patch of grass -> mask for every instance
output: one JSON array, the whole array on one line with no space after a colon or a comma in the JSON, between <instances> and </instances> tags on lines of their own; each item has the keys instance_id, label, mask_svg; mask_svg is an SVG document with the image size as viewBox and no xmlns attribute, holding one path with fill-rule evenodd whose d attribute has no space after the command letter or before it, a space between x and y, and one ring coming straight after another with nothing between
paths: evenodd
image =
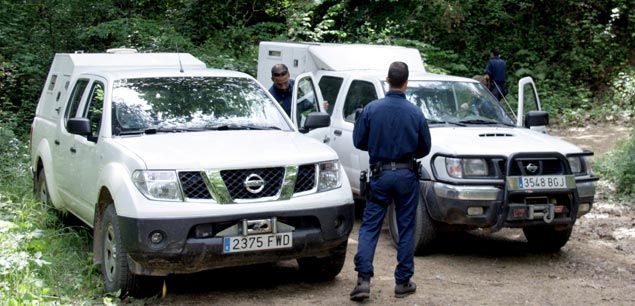
<instances>
[{"instance_id":1,"label":"patch of grass","mask_svg":"<svg viewBox=\"0 0 635 306\"><path fill-rule=\"evenodd\" d=\"M635 127L631 132L628 138L618 143L614 149L598 159L595 165L596 171L614 185L616 193L626 198L626 202L635 208L635 159L633 158L635 155Z\"/></svg>"},{"instance_id":2,"label":"patch of grass","mask_svg":"<svg viewBox=\"0 0 635 306\"><path fill-rule=\"evenodd\" d=\"M37 304L42 302L55 304L90 303L100 298L102 291L98 273L92 264L92 245L91 230L83 226L70 226L61 222L57 212L52 207L45 207L33 198L31 178L28 168L28 158L26 146L14 136L10 130L0 127L0 303L10 305Z\"/></svg>"}]
</instances>

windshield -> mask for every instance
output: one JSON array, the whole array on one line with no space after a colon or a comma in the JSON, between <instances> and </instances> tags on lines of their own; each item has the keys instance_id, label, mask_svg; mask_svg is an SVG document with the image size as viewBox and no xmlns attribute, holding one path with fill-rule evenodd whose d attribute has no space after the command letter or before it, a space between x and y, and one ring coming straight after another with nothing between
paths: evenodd
<instances>
[{"instance_id":1,"label":"windshield","mask_svg":"<svg viewBox=\"0 0 635 306\"><path fill-rule=\"evenodd\" d=\"M409 81L406 91L406 98L419 107L420 107L429 123L484 124L496 124L513 125L513 121L505 112L501 106L482 84L469 82L443 81Z\"/></svg>"},{"instance_id":2,"label":"windshield","mask_svg":"<svg viewBox=\"0 0 635 306\"><path fill-rule=\"evenodd\" d=\"M255 81L245 78L217 77L157 77L153 78L121 79L114 81L112 95L113 119L113 131L115 135L140 133L197 131L215 129L274 129L291 131L291 128L273 102Z\"/></svg>"}]
</instances>

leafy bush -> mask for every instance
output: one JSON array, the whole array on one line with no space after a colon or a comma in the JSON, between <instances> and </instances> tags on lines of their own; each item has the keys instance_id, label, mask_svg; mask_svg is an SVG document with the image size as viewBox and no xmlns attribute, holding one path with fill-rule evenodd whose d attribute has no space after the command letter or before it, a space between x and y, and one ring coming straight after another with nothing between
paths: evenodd
<instances>
[{"instance_id":1,"label":"leafy bush","mask_svg":"<svg viewBox=\"0 0 635 306\"><path fill-rule=\"evenodd\" d=\"M596 165L596 169L598 173L615 184L617 192L623 195L628 196L635 197L635 159L633 158L635 155L635 129L633 129L628 139L626 139L617 145L615 149L600 158Z\"/></svg>"},{"instance_id":2,"label":"leafy bush","mask_svg":"<svg viewBox=\"0 0 635 306\"><path fill-rule=\"evenodd\" d=\"M92 265L90 230L84 227L71 228L62 223L51 207L44 207L32 197L31 178L28 168L28 157L26 145L15 137L13 131L0 124L0 190L0 302L11 305L36 304L41 301L67 304L93 300L100 290L99 278Z\"/></svg>"}]
</instances>

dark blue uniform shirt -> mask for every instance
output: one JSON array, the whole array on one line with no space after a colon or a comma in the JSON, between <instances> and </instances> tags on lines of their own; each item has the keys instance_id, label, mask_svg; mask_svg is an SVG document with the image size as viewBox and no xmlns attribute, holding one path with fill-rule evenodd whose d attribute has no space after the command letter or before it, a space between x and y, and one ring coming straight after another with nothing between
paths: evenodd
<instances>
[{"instance_id":1,"label":"dark blue uniform shirt","mask_svg":"<svg viewBox=\"0 0 635 306\"><path fill-rule=\"evenodd\" d=\"M289 86L286 91L282 91L277 88L274 83L269 89L269 91L272 95L281 105L288 116L291 116L291 111L292 95L294 83L294 80L290 79L289 82Z\"/></svg>"},{"instance_id":2,"label":"dark blue uniform shirt","mask_svg":"<svg viewBox=\"0 0 635 306\"><path fill-rule=\"evenodd\" d=\"M355 147L361 150L369 152L370 163L397 161L406 162L411 158L422 158L430 152L431 138L427 122L421 110L406 99L404 93L397 91L389 91L384 98L370 102L364 109L356 121L353 133L353 139Z\"/></svg>"},{"instance_id":3,"label":"dark blue uniform shirt","mask_svg":"<svg viewBox=\"0 0 635 306\"><path fill-rule=\"evenodd\" d=\"M485 73L490 76L491 80L493 80L501 89L505 88L506 76L506 62L499 57L495 57L488 60L487 65L485 69Z\"/></svg>"}]
</instances>

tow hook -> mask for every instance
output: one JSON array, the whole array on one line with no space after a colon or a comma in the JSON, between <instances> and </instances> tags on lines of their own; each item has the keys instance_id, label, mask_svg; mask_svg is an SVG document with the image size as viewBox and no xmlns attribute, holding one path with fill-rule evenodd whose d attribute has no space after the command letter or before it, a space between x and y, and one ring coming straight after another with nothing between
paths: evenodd
<instances>
[{"instance_id":1,"label":"tow hook","mask_svg":"<svg viewBox=\"0 0 635 306\"><path fill-rule=\"evenodd\" d=\"M545 223L550 223L554 220L555 206L552 204L541 204L539 205L530 205L528 213L528 219L532 220L542 218Z\"/></svg>"}]
</instances>

